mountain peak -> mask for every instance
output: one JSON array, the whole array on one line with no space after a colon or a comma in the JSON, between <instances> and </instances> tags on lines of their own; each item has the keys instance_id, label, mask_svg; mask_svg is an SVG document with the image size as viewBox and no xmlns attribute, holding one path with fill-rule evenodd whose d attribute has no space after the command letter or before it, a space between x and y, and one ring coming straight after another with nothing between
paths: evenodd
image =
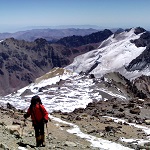
<instances>
[{"instance_id":1,"label":"mountain peak","mask_svg":"<svg viewBox=\"0 0 150 150\"><path fill-rule=\"evenodd\" d=\"M39 39L35 39L34 43L35 42L38 44L46 44L47 42L48 41L42 38L37 38Z\"/></svg>"},{"instance_id":2,"label":"mountain peak","mask_svg":"<svg viewBox=\"0 0 150 150\"><path fill-rule=\"evenodd\" d=\"M111 35L111 36L102 42L98 48L85 54L79 56L75 58L73 63L71 65L67 66L67 69L70 69L77 72L89 72L90 70L90 73L95 75L95 77L100 77L105 74L109 72L113 72L122 69L120 68L124 68L125 70L125 66L128 66L130 62L141 54L146 48L147 47L138 47L135 45L136 44L130 41L134 40L139 39L142 34L139 34L145 32L145 29L139 27L137 28L132 28L123 32L116 34ZM129 79L131 79L131 75L130 78L128 75Z\"/></svg>"},{"instance_id":3,"label":"mountain peak","mask_svg":"<svg viewBox=\"0 0 150 150\"><path fill-rule=\"evenodd\" d=\"M134 32L136 35L142 33L146 31L144 28L138 27L134 29L136 30Z\"/></svg>"}]
</instances>

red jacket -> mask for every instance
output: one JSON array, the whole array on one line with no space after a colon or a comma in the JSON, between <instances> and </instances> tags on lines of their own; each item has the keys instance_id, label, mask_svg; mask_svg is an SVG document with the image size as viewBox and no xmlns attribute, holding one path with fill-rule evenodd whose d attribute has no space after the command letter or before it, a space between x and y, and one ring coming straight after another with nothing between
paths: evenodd
<instances>
[{"instance_id":1,"label":"red jacket","mask_svg":"<svg viewBox=\"0 0 150 150\"><path fill-rule=\"evenodd\" d=\"M33 107L28 109L27 113L27 117L31 116L31 117L33 124L35 124L40 123L43 119L48 120L48 113L45 108L42 104L37 104Z\"/></svg>"}]
</instances>

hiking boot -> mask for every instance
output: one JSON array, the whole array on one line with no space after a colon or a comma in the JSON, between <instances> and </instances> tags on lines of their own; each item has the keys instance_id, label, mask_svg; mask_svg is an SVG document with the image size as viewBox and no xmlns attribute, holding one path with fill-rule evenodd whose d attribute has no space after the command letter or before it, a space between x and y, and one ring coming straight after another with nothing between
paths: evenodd
<instances>
[{"instance_id":1,"label":"hiking boot","mask_svg":"<svg viewBox=\"0 0 150 150\"><path fill-rule=\"evenodd\" d=\"M41 135L41 146L44 147L46 146L45 141L45 135Z\"/></svg>"},{"instance_id":2,"label":"hiking boot","mask_svg":"<svg viewBox=\"0 0 150 150\"><path fill-rule=\"evenodd\" d=\"M39 136L40 137L36 137L36 147L40 147L41 143L41 137Z\"/></svg>"}]
</instances>

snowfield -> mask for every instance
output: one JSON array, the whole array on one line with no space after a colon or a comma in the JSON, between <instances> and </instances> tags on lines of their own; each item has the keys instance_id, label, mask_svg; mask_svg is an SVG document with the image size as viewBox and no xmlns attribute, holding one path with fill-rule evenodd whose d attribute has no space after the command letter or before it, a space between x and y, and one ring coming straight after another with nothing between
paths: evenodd
<instances>
[{"instance_id":1,"label":"snowfield","mask_svg":"<svg viewBox=\"0 0 150 150\"><path fill-rule=\"evenodd\" d=\"M102 42L98 49L91 51L82 55L78 56L74 59L73 63L66 67L65 68L69 70L76 71L74 72L80 73L81 71L86 72L96 63L98 64L96 68L93 69L90 73L95 75L96 77L100 77L107 73L112 72L118 71L119 72L127 78L131 79L134 75L134 78L142 74L139 72L135 72L129 73L125 70L125 66L126 66L134 59L142 53L146 48L147 47L136 47L135 44L130 42L132 40L138 39L142 33L137 35L134 32L135 29L131 29L129 32L125 31L115 36L115 35L110 36L109 38ZM145 70L144 74L150 74L148 71L150 70Z\"/></svg>"}]
</instances>

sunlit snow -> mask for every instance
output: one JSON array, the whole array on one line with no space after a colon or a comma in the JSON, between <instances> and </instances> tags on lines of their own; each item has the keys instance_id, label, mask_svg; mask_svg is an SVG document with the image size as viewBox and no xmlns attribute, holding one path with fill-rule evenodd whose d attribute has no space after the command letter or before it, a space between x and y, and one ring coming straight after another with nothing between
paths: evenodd
<instances>
[{"instance_id":1,"label":"sunlit snow","mask_svg":"<svg viewBox=\"0 0 150 150\"><path fill-rule=\"evenodd\" d=\"M147 47L136 47L135 44L131 43L130 40L138 39L139 38L141 34L137 35L134 33L134 29L133 29L129 32L125 31L116 36L113 35L109 37L109 38L102 42L98 49L91 51L82 55L78 56L74 59L73 63L66 67L66 69L67 69L78 72L78 73L82 71L85 72L96 63L98 63L98 66L91 72L89 72L93 74L97 77L100 77L106 73L111 72L117 71L122 68L123 68L128 65L131 61L141 54L146 48ZM138 74L139 73L136 73L136 77Z\"/></svg>"}]
</instances>

